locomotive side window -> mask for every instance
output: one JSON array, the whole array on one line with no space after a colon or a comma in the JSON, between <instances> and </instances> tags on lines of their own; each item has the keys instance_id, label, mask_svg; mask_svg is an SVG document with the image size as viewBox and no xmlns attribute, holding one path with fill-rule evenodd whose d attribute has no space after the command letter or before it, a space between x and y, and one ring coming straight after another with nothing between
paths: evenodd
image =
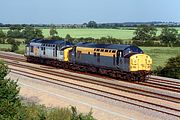
<instances>
[{"instance_id":1,"label":"locomotive side window","mask_svg":"<svg viewBox=\"0 0 180 120\"><path fill-rule=\"evenodd\" d=\"M96 57L96 53L94 53L95 58Z\"/></svg>"},{"instance_id":2,"label":"locomotive side window","mask_svg":"<svg viewBox=\"0 0 180 120\"><path fill-rule=\"evenodd\" d=\"M113 55L113 65L115 65L115 55Z\"/></svg>"},{"instance_id":3,"label":"locomotive side window","mask_svg":"<svg viewBox=\"0 0 180 120\"><path fill-rule=\"evenodd\" d=\"M77 51L77 58L80 59L81 53L81 51Z\"/></svg>"},{"instance_id":4,"label":"locomotive side window","mask_svg":"<svg viewBox=\"0 0 180 120\"><path fill-rule=\"evenodd\" d=\"M117 51L116 55L117 53L117 57L116 62L118 66L119 64L120 51Z\"/></svg>"},{"instance_id":5,"label":"locomotive side window","mask_svg":"<svg viewBox=\"0 0 180 120\"><path fill-rule=\"evenodd\" d=\"M43 55L45 55L45 48L44 46Z\"/></svg>"},{"instance_id":6,"label":"locomotive side window","mask_svg":"<svg viewBox=\"0 0 180 120\"><path fill-rule=\"evenodd\" d=\"M54 47L53 49L53 56L56 57L57 57L56 49Z\"/></svg>"},{"instance_id":7,"label":"locomotive side window","mask_svg":"<svg viewBox=\"0 0 180 120\"><path fill-rule=\"evenodd\" d=\"M122 52L123 51L120 51L120 55L118 56L123 57Z\"/></svg>"},{"instance_id":8,"label":"locomotive side window","mask_svg":"<svg viewBox=\"0 0 180 120\"><path fill-rule=\"evenodd\" d=\"M97 53L97 62L100 62L100 53Z\"/></svg>"},{"instance_id":9,"label":"locomotive side window","mask_svg":"<svg viewBox=\"0 0 180 120\"><path fill-rule=\"evenodd\" d=\"M34 46L31 46L31 52L34 52Z\"/></svg>"},{"instance_id":10,"label":"locomotive side window","mask_svg":"<svg viewBox=\"0 0 180 120\"><path fill-rule=\"evenodd\" d=\"M117 51L113 50L112 53L115 53Z\"/></svg>"},{"instance_id":11,"label":"locomotive side window","mask_svg":"<svg viewBox=\"0 0 180 120\"><path fill-rule=\"evenodd\" d=\"M104 52L104 49L101 49L101 52Z\"/></svg>"}]
</instances>

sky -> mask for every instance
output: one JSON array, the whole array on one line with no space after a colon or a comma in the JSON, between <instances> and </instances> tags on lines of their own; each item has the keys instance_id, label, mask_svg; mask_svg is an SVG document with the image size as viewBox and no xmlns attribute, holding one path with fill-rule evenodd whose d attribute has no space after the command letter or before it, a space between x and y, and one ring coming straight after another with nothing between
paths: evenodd
<instances>
[{"instance_id":1,"label":"sky","mask_svg":"<svg viewBox=\"0 0 180 120\"><path fill-rule=\"evenodd\" d=\"M128 22L140 22L159 21L170 22L168 21L180 22L180 0L0 0L0 23L21 24L77 24L86 23L91 20L93 20L99 23L110 23L117 22L115 23Z\"/></svg>"}]
</instances>

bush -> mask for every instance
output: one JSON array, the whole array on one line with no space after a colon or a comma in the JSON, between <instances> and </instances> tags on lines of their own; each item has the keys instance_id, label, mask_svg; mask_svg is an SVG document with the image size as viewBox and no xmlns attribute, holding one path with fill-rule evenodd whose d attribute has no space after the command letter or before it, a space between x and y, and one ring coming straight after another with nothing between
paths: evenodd
<instances>
[{"instance_id":1,"label":"bush","mask_svg":"<svg viewBox=\"0 0 180 120\"><path fill-rule=\"evenodd\" d=\"M0 119L3 120L7 119L10 120L16 119L18 116L18 112L21 107L21 103L18 93L19 95L19 88L17 84L17 82L15 82L9 79L4 79L4 78L8 73L9 70L8 69L7 65L5 65L1 60L0 65Z\"/></svg>"},{"instance_id":2,"label":"bush","mask_svg":"<svg viewBox=\"0 0 180 120\"><path fill-rule=\"evenodd\" d=\"M46 120L47 110L46 112L46 107L42 105L37 105L33 103L27 103L23 105L20 111L20 118L28 120Z\"/></svg>"},{"instance_id":3,"label":"bush","mask_svg":"<svg viewBox=\"0 0 180 120\"><path fill-rule=\"evenodd\" d=\"M93 118L92 114L92 110L87 114L85 114L85 115L81 113L79 114L78 115L76 107L71 106L73 107L71 107L72 112L72 116L71 120L95 120L95 118Z\"/></svg>"},{"instance_id":4,"label":"bush","mask_svg":"<svg viewBox=\"0 0 180 120\"><path fill-rule=\"evenodd\" d=\"M29 104L25 104L21 109L19 113L21 113L19 118L29 120L95 120L92 115L92 112L91 111L87 114L80 113L80 115L77 111L76 107L66 108L48 108L43 105L37 105L33 103L27 103Z\"/></svg>"},{"instance_id":5,"label":"bush","mask_svg":"<svg viewBox=\"0 0 180 120\"><path fill-rule=\"evenodd\" d=\"M175 78L180 79L180 54L179 56L170 58L166 64L164 68L160 67L159 67L155 70L155 74L162 76Z\"/></svg>"},{"instance_id":6,"label":"bush","mask_svg":"<svg viewBox=\"0 0 180 120\"><path fill-rule=\"evenodd\" d=\"M1 61L0 62L0 80L4 80L4 78L9 72L8 66L3 63L5 62Z\"/></svg>"},{"instance_id":7,"label":"bush","mask_svg":"<svg viewBox=\"0 0 180 120\"><path fill-rule=\"evenodd\" d=\"M50 110L49 111L47 115L47 120L71 120L72 114L71 115L71 110L68 108L53 108Z\"/></svg>"}]
</instances>

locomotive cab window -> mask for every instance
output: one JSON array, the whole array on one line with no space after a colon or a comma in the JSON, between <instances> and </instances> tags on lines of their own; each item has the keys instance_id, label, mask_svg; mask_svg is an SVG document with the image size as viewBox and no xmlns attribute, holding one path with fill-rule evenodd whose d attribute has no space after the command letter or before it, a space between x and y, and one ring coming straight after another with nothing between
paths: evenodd
<instances>
[{"instance_id":1,"label":"locomotive cab window","mask_svg":"<svg viewBox=\"0 0 180 120\"><path fill-rule=\"evenodd\" d=\"M127 57L133 54L140 54L138 53L142 54L143 52L141 49L135 46L131 46L127 48L123 51L124 56L128 56Z\"/></svg>"}]
</instances>

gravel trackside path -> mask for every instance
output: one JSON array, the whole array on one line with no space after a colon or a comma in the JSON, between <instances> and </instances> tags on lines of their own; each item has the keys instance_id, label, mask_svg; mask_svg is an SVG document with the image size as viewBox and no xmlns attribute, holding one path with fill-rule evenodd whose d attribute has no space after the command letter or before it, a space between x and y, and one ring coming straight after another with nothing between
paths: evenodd
<instances>
[{"instance_id":1,"label":"gravel trackside path","mask_svg":"<svg viewBox=\"0 0 180 120\"><path fill-rule=\"evenodd\" d=\"M162 114L157 113L150 110L147 110L133 106L122 103L119 103L107 100L103 100L103 98L100 98L96 96L89 95L85 93L60 86L50 84L46 82L44 82L29 78L25 76L13 73L11 73L7 76L17 80L18 78L18 82L21 88L20 95L22 95L24 99L28 100L29 101L37 102L41 104L46 104L44 105L49 106L58 107L56 106L62 107L66 107L70 105L77 106L78 110L81 112L86 112L90 111L91 107L93 110L93 116L99 120L145 120L143 119L150 120L160 120L164 119L171 120L178 120L178 118Z\"/></svg>"}]
</instances>

